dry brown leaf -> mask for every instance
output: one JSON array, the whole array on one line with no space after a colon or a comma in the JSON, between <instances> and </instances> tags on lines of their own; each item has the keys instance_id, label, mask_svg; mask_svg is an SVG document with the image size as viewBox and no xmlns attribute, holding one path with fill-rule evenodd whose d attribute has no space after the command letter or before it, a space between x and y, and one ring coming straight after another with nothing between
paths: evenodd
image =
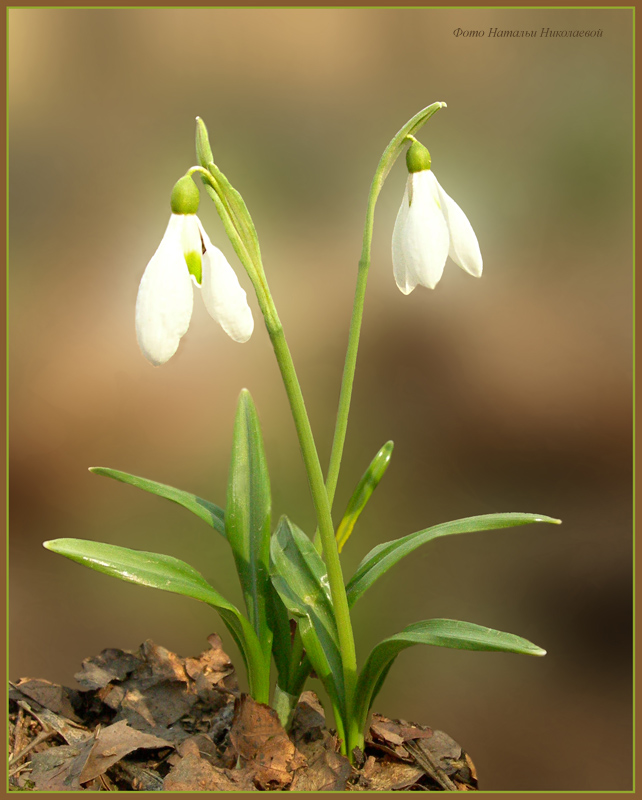
<instances>
[{"instance_id":1,"label":"dry brown leaf","mask_svg":"<svg viewBox=\"0 0 642 800\"><path fill-rule=\"evenodd\" d=\"M337 738L325 730L314 740L307 742L303 742L299 745L300 751L305 757L307 763L296 770L293 781L290 787L290 791L344 791L347 787L347 782L352 773L352 768L347 758L339 753L339 744Z\"/></svg>"},{"instance_id":2,"label":"dry brown leaf","mask_svg":"<svg viewBox=\"0 0 642 800\"><path fill-rule=\"evenodd\" d=\"M99 655L83 660L81 670L73 676L83 688L88 690L101 689L114 680L122 681L141 663L141 659L134 653L113 648L109 648L102 651Z\"/></svg>"},{"instance_id":3,"label":"dry brown leaf","mask_svg":"<svg viewBox=\"0 0 642 800\"><path fill-rule=\"evenodd\" d=\"M279 722L276 712L268 706L255 701L248 695L243 695L235 702L235 714L230 733L230 740L234 749L252 774L255 783L262 789L282 789L290 785L293 779L293 772L305 763L305 759L297 749Z\"/></svg>"},{"instance_id":4,"label":"dry brown leaf","mask_svg":"<svg viewBox=\"0 0 642 800\"><path fill-rule=\"evenodd\" d=\"M73 707L73 701L78 701L78 693L71 689L40 679L21 679L15 687L23 695L34 701L44 708L48 708L55 713L61 715L79 724L81 720L76 714Z\"/></svg>"},{"instance_id":5,"label":"dry brown leaf","mask_svg":"<svg viewBox=\"0 0 642 800\"><path fill-rule=\"evenodd\" d=\"M34 788L38 791L81 791L80 776L93 745L93 737L90 736L86 742L75 745L63 745L47 749L43 752L37 753L31 758L31 768L30 779L34 784Z\"/></svg>"},{"instance_id":6,"label":"dry brown leaf","mask_svg":"<svg viewBox=\"0 0 642 800\"><path fill-rule=\"evenodd\" d=\"M408 764L387 758L378 760L371 756L367 760L361 775L362 783L366 782L364 788L374 791L389 791L406 789L416 784L425 774L422 768L412 764Z\"/></svg>"},{"instance_id":7,"label":"dry brown leaf","mask_svg":"<svg viewBox=\"0 0 642 800\"><path fill-rule=\"evenodd\" d=\"M221 767L225 766L219 754L216 746L210 737L204 734L198 734L185 740L177 746L178 753L182 758L189 754L193 754L206 760L214 766Z\"/></svg>"},{"instance_id":8,"label":"dry brown leaf","mask_svg":"<svg viewBox=\"0 0 642 800\"><path fill-rule=\"evenodd\" d=\"M194 791L215 791L230 792L255 790L255 786L244 770L230 770L220 769L214 766L191 751L173 768L164 780L163 789L167 791L177 792Z\"/></svg>"},{"instance_id":9,"label":"dry brown leaf","mask_svg":"<svg viewBox=\"0 0 642 800\"><path fill-rule=\"evenodd\" d=\"M158 749L166 747L174 747L171 743L157 737L136 730L128 726L127 722L123 720L107 727L99 729L94 741L80 776L80 783L85 783L92 780L105 772L114 764L130 753L141 748L150 749Z\"/></svg>"},{"instance_id":10,"label":"dry brown leaf","mask_svg":"<svg viewBox=\"0 0 642 800\"><path fill-rule=\"evenodd\" d=\"M292 721L291 734L294 740L297 744L301 741L310 741L320 738L325 727L325 713L315 693L311 691L305 691L301 695L294 713Z\"/></svg>"},{"instance_id":11,"label":"dry brown leaf","mask_svg":"<svg viewBox=\"0 0 642 800\"><path fill-rule=\"evenodd\" d=\"M387 743L392 746L399 745L403 745L405 741L432 737L433 733L432 729L406 722L405 720L392 720L378 714L373 714L370 729L371 734L375 737Z\"/></svg>"}]
</instances>

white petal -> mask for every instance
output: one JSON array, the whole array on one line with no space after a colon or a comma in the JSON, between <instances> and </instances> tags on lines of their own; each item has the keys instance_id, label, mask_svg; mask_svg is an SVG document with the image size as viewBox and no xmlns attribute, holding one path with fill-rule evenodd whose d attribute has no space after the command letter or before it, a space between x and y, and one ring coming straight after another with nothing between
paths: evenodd
<instances>
[{"instance_id":1,"label":"white petal","mask_svg":"<svg viewBox=\"0 0 642 800\"><path fill-rule=\"evenodd\" d=\"M478 241L471 225L465 214L457 204L443 189L435 178L434 178L450 234L450 244L449 255L453 261L471 275L478 277L482 276L483 263Z\"/></svg>"},{"instance_id":2,"label":"white petal","mask_svg":"<svg viewBox=\"0 0 642 800\"><path fill-rule=\"evenodd\" d=\"M201 290L203 299L208 312L221 326L226 333L235 341L242 343L247 341L253 332L254 324L252 313L247 301L247 295L241 286L233 269L222 252L212 244L201 225L200 227L206 251L203 257L203 278Z\"/></svg>"},{"instance_id":3,"label":"white petal","mask_svg":"<svg viewBox=\"0 0 642 800\"><path fill-rule=\"evenodd\" d=\"M449 241L447 224L439 204L439 198L429 170L409 174L404 195L393 232L392 251L394 274L397 285L404 294L408 294L419 284L431 289L435 287L441 278L448 253Z\"/></svg>"},{"instance_id":4,"label":"white petal","mask_svg":"<svg viewBox=\"0 0 642 800\"><path fill-rule=\"evenodd\" d=\"M147 359L156 366L164 363L176 352L181 338L188 329L193 307L193 291L189 273L184 259L181 241L183 222L180 215L172 215L164 236L156 252L148 264L140 283L136 305L136 329L139 346Z\"/></svg>"}]
</instances>

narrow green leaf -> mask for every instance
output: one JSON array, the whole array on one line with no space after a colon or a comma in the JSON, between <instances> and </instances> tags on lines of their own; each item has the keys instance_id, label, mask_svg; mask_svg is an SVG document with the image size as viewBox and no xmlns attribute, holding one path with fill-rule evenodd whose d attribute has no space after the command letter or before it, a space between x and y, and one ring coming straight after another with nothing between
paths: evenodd
<instances>
[{"instance_id":1,"label":"narrow green leaf","mask_svg":"<svg viewBox=\"0 0 642 800\"><path fill-rule=\"evenodd\" d=\"M260 425L257 413L249 391L243 389L239 398L234 429L232 452L227 495L226 526L227 538L232 548L250 620L268 658L271 650L273 636L268 623L268 606L274 606L268 600L269 595L274 592L270 579L269 565L271 502L270 484Z\"/></svg>"},{"instance_id":2,"label":"narrow green leaf","mask_svg":"<svg viewBox=\"0 0 642 800\"><path fill-rule=\"evenodd\" d=\"M63 538L44 542L43 547L99 572L133 583L187 596L206 603L217 610L239 647L245 660L253 696L263 697L269 693L269 668L266 675L264 660L259 641L250 624L234 605L230 603L209 584L200 573L183 561L170 556L125 548L118 546L78 539Z\"/></svg>"},{"instance_id":3,"label":"narrow green leaf","mask_svg":"<svg viewBox=\"0 0 642 800\"><path fill-rule=\"evenodd\" d=\"M459 649L481 651L508 652L536 656L544 656L546 651L522 637L467 622L445 619L433 619L412 624L399 633L384 640L373 649L365 664L358 681L356 695L359 700L357 715L361 727L365 726L366 718L372 703L382 685L393 662L401 651L416 644L422 644Z\"/></svg>"},{"instance_id":4,"label":"narrow green leaf","mask_svg":"<svg viewBox=\"0 0 642 800\"><path fill-rule=\"evenodd\" d=\"M514 512L474 516L440 524L424 530L413 533L399 539L378 545L369 552L362 561L346 587L349 604L352 606L356 601L373 583L390 569L393 565L425 543L442 536L512 527L539 522L561 524L560 520L542 515Z\"/></svg>"},{"instance_id":5,"label":"narrow green leaf","mask_svg":"<svg viewBox=\"0 0 642 800\"><path fill-rule=\"evenodd\" d=\"M117 470L100 467L91 467L89 471L98 475L106 476L175 502L192 512L220 533L225 537L225 513L223 509L214 504L191 493L186 492L167 485L150 480Z\"/></svg>"},{"instance_id":6,"label":"narrow green leaf","mask_svg":"<svg viewBox=\"0 0 642 800\"><path fill-rule=\"evenodd\" d=\"M334 616L326 567L309 538L286 517L282 517L272 539L271 550L271 567L272 581L286 607L297 620L302 641L311 664L334 702L341 709L345 708L345 696L342 665L337 628Z\"/></svg>"},{"instance_id":7,"label":"narrow green leaf","mask_svg":"<svg viewBox=\"0 0 642 800\"><path fill-rule=\"evenodd\" d=\"M377 486L388 468L394 445L393 441L388 441L378 452L373 459L358 484L350 500L337 530L336 537L339 553L350 536L359 517Z\"/></svg>"}]
</instances>

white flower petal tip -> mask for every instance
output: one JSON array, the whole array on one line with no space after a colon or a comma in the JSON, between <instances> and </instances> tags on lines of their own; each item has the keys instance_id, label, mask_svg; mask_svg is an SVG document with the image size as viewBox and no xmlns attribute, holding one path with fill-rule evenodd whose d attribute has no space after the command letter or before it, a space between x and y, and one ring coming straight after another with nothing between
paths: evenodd
<instances>
[{"instance_id":1,"label":"white flower petal tip","mask_svg":"<svg viewBox=\"0 0 642 800\"><path fill-rule=\"evenodd\" d=\"M136 303L136 332L140 349L151 364L159 366L167 362L177 350L182 336L188 331L193 309L193 284L200 288L207 310L231 338L238 342L247 342L253 331L254 323L245 292L240 285L237 276L221 251L213 246L195 214L172 214L167 228L159 247L147 266L141 280ZM201 259L202 279L200 285L188 266L188 260L194 261L195 252L200 258L203 245L206 249Z\"/></svg>"},{"instance_id":2,"label":"white flower petal tip","mask_svg":"<svg viewBox=\"0 0 642 800\"><path fill-rule=\"evenodd\" d=\"M429 170L409 174L403 198L394 228L392 242L392 255L395 280L399 289L407 295L419 284L431 289L435 287L441 278L448 254L449 244L448 228L439 204L438 195L432 181L432 174Z\"/></svg>"},{"instance_id":3,"label":"white flower petal tip","mask_svg":"<svg viewBox=\"0 0 642 800\"><path fill-rule=\"evenodd\" d=\"M248 341L254 329L254 322L251 310L247 302L247 296L240 284L237 275L222 252L212 244L204 230L201 229L205 248L203 259L203 281L201 289L204 303L208 312L234 341L241 343Z\"/></svg>"},{"instance_id":4,"label":"white flower petal tip","mask_svg":"<svg viewBox=\"0 0 642 800\"><path fill-rule=\"evenodd\" d=\"M401 206L396 221L392 239L392 256L395 281L401 292L408 295L418 284L433 290L441 278L448 255L459 266L475 277L482 277L483 263L478 242L471 225L463 211L441 187L430 169L409 174Z\"/></svg>"},{"instance_id":5,"label":"white flower petal tip","mask_svg":"<svg viewBox=\"0 0 642 800\"><path fill-rule=\"evenodd\" d=\"M147 360L155 366L165 363L176 352L181 338L188 330L193 308L193 294L190 276L187 270L181 246L182 223L178 215L172 215L164 236L156 252L148 264L141 280L136 303L136 330L139 346Z\"/></svg>"},{"instance_id":6,"label":"white flower petal tip","mask_svg":"<svg viewBox=\"0 0 642 800\"><path fill-rule=\"evenodd\" d=\"M435 182L440 198L443 211L450 233L450 242L449 255L453 261L471 275L475 277L481 277L483 269L483 262L477 238L469 221L465 214L458 205L442 188L435 177Z\"/></svg>"},{"instance_id":7,"label":"white flower petal tip","mask_svg":"<svg viewBox=\"0 0 642 800\"><path fill-rule=\"evenodd\" d=\"M204 260L202 294L204 302L209 314L218 322L226 333L236 342L243 343L249 340L255 327L252 313L247 302L247 297L230 265L221 253L222 260L211 256Z\"/></svg>"}]
</instances>

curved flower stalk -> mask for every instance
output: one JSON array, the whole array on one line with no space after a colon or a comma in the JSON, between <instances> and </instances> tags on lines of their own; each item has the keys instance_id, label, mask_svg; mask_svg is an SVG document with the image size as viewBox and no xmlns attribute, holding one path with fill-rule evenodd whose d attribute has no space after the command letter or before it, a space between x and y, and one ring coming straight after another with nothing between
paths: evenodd
<instances>
[{"instance_id":1,"label":"curved flower stalk","mask_svg":"<svg viewBox=\"0 0 642 800\"><path fill-rule=\"evenodd\" d=\"M145 357L155 366L165 363L176 351L182 337L188 330L193 308L193 284L200 288L207 311L233 340L243 343L250 338L254 325L246 294L242 288L234 271L222 252L212 244L195 212L198 207L198 190L189 176L185 176L176 185L172 194L172 215L162 240L146 269L141 280L136 303L136 328L138 343Z\"/></svg>"},{"instance_id":2,"label":"curved flower stalk","mask_svg":"<svg viewBox=\"0 0 642 800\"><path fill-rule=\"evenodd\" d=\"M415 140L407 152L406 158L409 173L401 206L395 224L392 241L392 257L395 280L400 291L407 295L419 284L433 290L441 278L448 256L459 266L474 277L481 277L483 265L482 258L477 238L467 217L458 205L442 188L430 168L431 163L428 151L422 144Z\"/></svg>"}]
</instances>

